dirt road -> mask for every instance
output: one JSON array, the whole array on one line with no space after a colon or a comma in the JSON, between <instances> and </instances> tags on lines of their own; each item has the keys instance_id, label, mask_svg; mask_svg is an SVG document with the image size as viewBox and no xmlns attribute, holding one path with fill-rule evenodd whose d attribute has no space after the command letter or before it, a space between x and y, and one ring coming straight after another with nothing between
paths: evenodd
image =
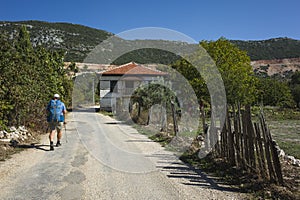
<instances>
[{"instance_id":1,"label":"dirt road","mask_svg":"<svg viewBox=\"0 0 300 200\"><path fill-rule=\"evenodd\" d=\"M166 151L158 144L151 141L145 136L138 134L136 130L108 117L91 112L74 112L69 115L67 127L67 144L64 135L63 145L49 152L49 143L46 135L42 137L41 143L31 147L10 159L0 164L0 199L94 199L139 199L219 199L243 199L244 195L233 191L229 186L221 186L198 170L194 170L184 164L170 152Z\"/></svg>"}]
</instances>

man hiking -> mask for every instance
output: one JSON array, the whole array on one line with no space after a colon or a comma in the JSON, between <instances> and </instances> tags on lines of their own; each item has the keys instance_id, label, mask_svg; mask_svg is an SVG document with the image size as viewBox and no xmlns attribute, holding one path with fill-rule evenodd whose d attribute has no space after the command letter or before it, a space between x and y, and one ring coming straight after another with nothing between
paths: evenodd
<instances>
[{"instance_id":1,"label":"man hiking","mask_svg":"<svg viewBox=\"0 0 300 200\"><path fill-rule=\"evenodd\" d=\"M54 150L54 146L53 142L55 134L55 131L57 131L57 140L56 147L61 146L61 142L63 125L65 124L65 120L66 108L64 103L58 99L61 97L57 94L54 94L53 99L51 99L47 106L47 121L49 124L50 132L49 136L50 144L50 151L52 151Z\"/></svg>"}]
</instances>

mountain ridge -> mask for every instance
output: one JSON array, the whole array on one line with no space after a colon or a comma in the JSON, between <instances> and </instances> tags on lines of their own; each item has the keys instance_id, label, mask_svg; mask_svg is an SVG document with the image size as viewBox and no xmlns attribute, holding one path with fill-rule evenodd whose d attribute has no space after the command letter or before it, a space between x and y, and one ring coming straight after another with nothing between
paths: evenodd
<instances>
[{"instance_id":1,"label":"mountain ridge","mask_svg":"<svg viewBox=\"0 0 300 200\"><path fill-rule=\"evenodd\" d=\"M30 33L32 43L35 46L41 45L49 49L62 50L66 52L65 60L67 61L82 62L89 52L94 49L96 45L100 44L104 40L113 35L114 34L104 30L93 28L83 25L64 22L47 22L35 20L31 20L27 21L0 21L0 34L4 34L8 35L10 39L14 38L18 33L18 29L21 25L25 25ZM267 60L291 58L296 58L300 57L300 40L284 37L280 38L272 38L265 40L228 40L243 50L246 50L252 61L259 60ZM149 56L149 51L142 51L142 52L134 55L132 54L120 60L120 62L134 61L142 63L150 61L145 57ZM151 59L159 58L160 59L166 59L166 56L162 56L159 52L153 54ZM176 41L163 41L166 42L173 43ZM182 47L186 47L186 44L182 44ZM133 58L137 58L137 60L129 60ZM133 45L127 42L126 45ZM165 63L170 62L167 59Z\"/></svg>"},{"instance_id":2,"label":"mountain ridge","mask_svg":"<svg viewBox=\"0 0 300 200\"><path fill-rule=\"evenodd\" d=\"M113 34L103 30L91 28L83 25L60 22L58 23L38 21L34 20L28 21L17 21L13 22L9 21L0 21L0 34L4 34L8 35L10 39L13 39L18 33L19 28L23 25L25 25L30 34L30 39L34 47L40 45L49 49L62 50L67 52L66 57L66 61L82 61L91 50L95 48L95 43L98 44Z\"/></svg>"}]
</instances>

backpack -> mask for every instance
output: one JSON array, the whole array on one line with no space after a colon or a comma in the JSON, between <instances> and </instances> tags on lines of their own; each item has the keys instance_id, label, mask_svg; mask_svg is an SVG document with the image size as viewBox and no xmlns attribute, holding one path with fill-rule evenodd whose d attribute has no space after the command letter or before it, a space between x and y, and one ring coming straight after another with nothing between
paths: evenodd
<instances>
[{"instance_id":1,"label":"backpack","mask_svg":"<svg viewBox=\"0 0 300 200\"><path fill-rule=\"evenodd\" d=\"M64 117L62 112L63 108L63 103L59 100L50 100L50 101L47 107L48 114L47 118L47 122L62 122L64 121Z\"/></svg>"}]
</instances>

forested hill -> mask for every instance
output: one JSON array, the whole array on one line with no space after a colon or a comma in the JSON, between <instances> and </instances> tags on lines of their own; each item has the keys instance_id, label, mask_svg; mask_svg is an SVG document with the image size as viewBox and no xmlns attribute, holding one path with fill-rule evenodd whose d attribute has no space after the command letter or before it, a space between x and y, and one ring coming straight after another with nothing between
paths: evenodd
<instances>
[{"instance_id":1,"label":"forested hill","mask_svg":"<svg viewBox=\"0 0 300 200\"><path fill-rule=\"evenodd\" d=\"M0 24L0 34L6 34L12 39L18 32L21 25L25 25L30 34L33 45L42 45L51 49L59 49L67 52L65 59L67 61L82 62L89 52L102 41L106 39L113 34L106 31L75 24L65 23L53 23L38 21L31 21L9 22L2 21ZM288 38L273 38L273 39L257 41L253 41L231 40L231 42L237 45L241 49L247 51L252 60L268 60L272 59L295 58L300 57L300 40L296 40ZM156 50L143 50L138 52L134 52L120 58L116 64L120 64L124 62L133 61L141 63L146 63L153 60L158 60L162 63L167 64L170 60L170 55L162 55L162 53ZM182 45L182 49L188 44L179 43L175 43L171 41L161 41L173 45ZM129 42L125 42L124 45L134 45Z\"/></svg>"},{"instance_id":2,"label":"forested hill","mask_svg":"<svg viewBox=\"0 0 300 200\"><path fill-rule=\"evenodd\" d=\"M300 57L300 40L297 40L289 38L273 38L273 39L254 41L231 40L231 42L235 44L241 49L247 51L249 56L251 57L251 60L270 60L277 59L292 58L296 58Z\"/></svg>"},{"instance_id":3,"label":"forested hill","mask_svg":"<svg viewBox=\"0 0 300 200\"><path fill-rule=\"evenodd\" d=\"M25 25L30 34L31 41L34 46L41 45L49 49L57 49L62 50L67 52L66 57L66 61L82 61L91 50L98 44L112 35L112 33L80 25L68 23L53 23L38 21L31 21L9 22L2 21L0 24L0 34L4 34L9 35L10 39L14 38L19 31L21 26Z\"/></svg>"}]
</instances>

